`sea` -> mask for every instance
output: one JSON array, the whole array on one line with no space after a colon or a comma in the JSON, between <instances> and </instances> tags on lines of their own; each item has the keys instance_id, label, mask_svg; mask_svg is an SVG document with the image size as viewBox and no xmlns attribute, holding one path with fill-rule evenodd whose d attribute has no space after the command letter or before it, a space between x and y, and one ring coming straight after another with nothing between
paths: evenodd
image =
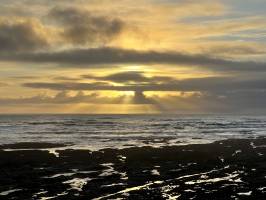
<instances>
[{"instance_id":1,"label":"sea","mask_svg":"<svg viewBox=\"0 0 266 200\"><path fill-rule=\"evenodd\" d=\"M229 115L225 116L207 115L70 115L66 114L64 115L0 115L0 145L23 143L51 143L68 145L64 148L81 149L86 149L94 151L107 148L120 149L132 147L152 146L153 147L172 146L194 144L203 144L226 139L244 139L249 138L253 139L266 136L266 116L237 116Z\"/></svg>"}]
</instances>

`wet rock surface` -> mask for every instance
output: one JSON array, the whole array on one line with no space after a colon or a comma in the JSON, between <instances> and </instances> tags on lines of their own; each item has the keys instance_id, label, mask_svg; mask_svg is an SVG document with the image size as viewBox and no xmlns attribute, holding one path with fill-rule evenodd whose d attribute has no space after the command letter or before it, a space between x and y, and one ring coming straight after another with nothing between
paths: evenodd
<instances>
[{"instance_id":1,"label":"wet rock surface","mask_svg":"<svg viewBox=\"0 0 266 200\"><path fill-rule=\"evenodd\" d=\"M260 139L227 140L208 144L156 148L146 147L129 148L120 150L108 149L93 152L88 150L57 150L59 157L44 150L30 150L32 144L22 145L26 150L20 150L14 147L13 151L0 150L0 199L43 199L158 199L266 199L266 139ZM33 144L35 149L38 144Z\"/></svg>"}]
</instances>

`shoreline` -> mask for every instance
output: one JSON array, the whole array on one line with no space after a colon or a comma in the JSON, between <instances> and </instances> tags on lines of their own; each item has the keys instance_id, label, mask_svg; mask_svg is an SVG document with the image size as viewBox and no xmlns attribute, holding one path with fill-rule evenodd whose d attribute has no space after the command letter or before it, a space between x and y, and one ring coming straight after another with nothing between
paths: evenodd
<instances>
[{"instance_id":1,"label":"shoreline","mask_svg":"<svg viewBox=\"0 0 266 200\"><path fill-rule=\"evenodd\" d=\"M33 150L49 151L50 149L55 150L61 151L62 150L81 150L95 152L102 151L110 149L117 150L124 150L138 148L155 148L153 149L167 148L171 147L176 148L188 146L201 145L209 145L217 143L225 142L230 141L230 142L239 141L266 141L266 137L262 136L257 136L259 137L239 138L226 139L216 140L211 140L207 141L200 138L197 139L202 142L195 142L197 138L192 138L194 142L194 143L183 143L180 141L175 142L177 143L164 143L158 142L158 145L154 145L157 143L152 143L150 146L149 143L143 143L143 144L139 146L131 145L123 145L116 148L108 147L101 148L97 148L87 145L76 145L73 143L62 143L40 142L22 142L6 144L0 144L0 151L26 151L30 150L35 151Z\"/></svg>"},{"instance_id":2,"label":"shoreline","mask_svg":"<svg viewBox=\"0 0 266 200\"><path fill-rule=\"evenodd\" d=\"M56 144L38 143L21 144L13 145L12 151L5 151L2 145L0 151L0 180L0 198L11 199L83 199L107 199L111 198L132 199L167 199L171 198L186 199L233 199L237 198L244 199L263 199L266 195L266 138L257 139L233 139L218 141L208 144L198 144L155 148L149 147L133 147L122 149L104 149L97 151L70 149L56 150L58 157L41 148L46 147L55 147ZM13 149L24 146L27 150ZM33 150L28 148L33 146L40 149Z\"/></svg>"}]
</instances>

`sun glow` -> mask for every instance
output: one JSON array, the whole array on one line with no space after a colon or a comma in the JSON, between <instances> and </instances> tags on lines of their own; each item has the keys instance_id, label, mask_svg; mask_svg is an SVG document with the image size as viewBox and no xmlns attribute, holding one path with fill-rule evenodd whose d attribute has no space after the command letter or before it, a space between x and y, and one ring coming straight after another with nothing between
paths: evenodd
<instances>
[{"instance_id":1,"label":"sun glow","mask_svg":"<svg viewBox=\"0 0 266 200\"><path fill-rule=\"evenodd\" d=\"M145 71L148 71L147 66L141 65L131 65L123 67L123 70L127 71L136 72L143 71L141 72Z\"/></svg>"},{"instance_id":2,"label":"sun glow","mask_svg":"<svg viewBox=\"0 0 266 200\"><path fill-rule=\"evenodd\" d=\"M135 91L121 91L123 92L119 92L121 93L125 96L129 96L133 97L135 93L133 92Z\"/></svg>"}]
</instances>

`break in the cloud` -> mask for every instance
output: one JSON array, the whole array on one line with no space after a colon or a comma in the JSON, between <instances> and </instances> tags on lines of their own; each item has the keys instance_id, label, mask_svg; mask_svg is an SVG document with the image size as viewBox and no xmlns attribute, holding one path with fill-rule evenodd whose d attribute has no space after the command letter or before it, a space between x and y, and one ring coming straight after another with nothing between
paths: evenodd
<instances>
[{"instance_id":1,"label":"break in the cloud","mask_svg":"<svg viewBox=\"0 0 266 200\"><path fill-rule=\"evenodd\" d=\"M266 72L266 39L265 34L266 24L263 0L250 1L206 0L169 0L165 1L157 0L119 0L115 1L103 0L63 0L59 1L45 0L0 0L0 97L0 112L18 111L23 112L31 110L30 106L34 107L34 112L49 112L49 108L53 108L52 112L65 112L68 108L72 111L84 104L92 106L87 110L91 112L105 105L112 105L114 111L120 113L120 107L133 105L140 110L144 104L143 112L149 104L154 111L190 113L197 112L256 112L265 110Z\"/></svg>"}]
</instances>

